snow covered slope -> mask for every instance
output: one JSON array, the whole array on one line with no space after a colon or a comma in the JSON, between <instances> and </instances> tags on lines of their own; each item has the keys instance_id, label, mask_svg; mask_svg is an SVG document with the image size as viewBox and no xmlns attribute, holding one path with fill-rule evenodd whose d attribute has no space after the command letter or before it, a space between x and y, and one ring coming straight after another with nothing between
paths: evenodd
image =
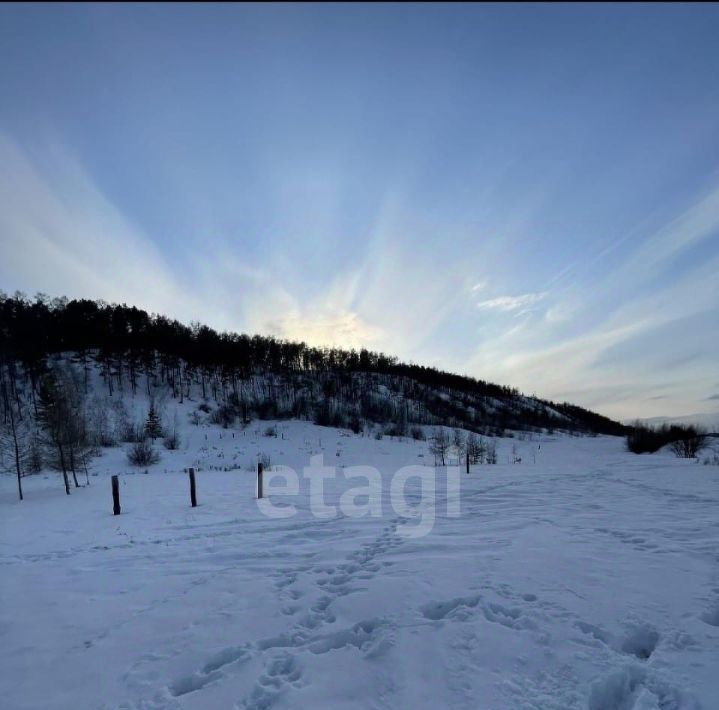
<instances>
[{"instance_id":1,"label":"snow covered slope","mask_svg":"<svg viewBox=\"0 0 719 710\"><path fill-rule=\"evenodd\" d=\"M90 484L65 496L57 473L25 478L26 501L18 503L12 477L0 480L0 698L8 710L116 708L405 708L678 709L719 708L719 466L702 466L665 455L637 456L624 452L621 439L557 437L499 441L499 465L474 467L471 475L461 474L461 516L448 517L445 472L438 472L432 532L415 539L402 534L417 522L393 508L388 493L395 472L404 465L430 462L426 442L369 438L293 421L277 423L278 438L263 436L268 423L234 431L213 427L185 427L181 451L169 452L146 474L128 468L122 448L108 450L92 463ZM382 517L314 517L303 469L318 452L331 467L372 466L382 472ZM291 518L267 518L257 507L253 466L259 453L298 471L299 495L271 497L273 504L295 506ZM351 485L342 468L326 485L326 503L334 506ZM109 473L121 473L122 516L112 517ZM186 466L196 466L199 508L190 508ZM407 482L408 500L419 498L419 480Z\"/></svg>"}]
</instances>

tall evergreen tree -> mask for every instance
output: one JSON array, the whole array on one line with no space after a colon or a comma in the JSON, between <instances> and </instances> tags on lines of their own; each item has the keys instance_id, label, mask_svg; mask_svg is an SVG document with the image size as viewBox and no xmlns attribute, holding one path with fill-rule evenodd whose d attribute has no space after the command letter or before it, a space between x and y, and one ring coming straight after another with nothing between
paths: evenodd
<instances>
[{"instance_id":1,"label":"tall evergreen tree","mask_svg":"<svg viewBox=\"0 0 719 710\"><path fill-rule=\"evenodd\" d=\"M145 426L145 431L146 435L154 440L163 436L163 432L162 425L155 406L154 400L151 401Z\"/></svg>"}]
</instances>

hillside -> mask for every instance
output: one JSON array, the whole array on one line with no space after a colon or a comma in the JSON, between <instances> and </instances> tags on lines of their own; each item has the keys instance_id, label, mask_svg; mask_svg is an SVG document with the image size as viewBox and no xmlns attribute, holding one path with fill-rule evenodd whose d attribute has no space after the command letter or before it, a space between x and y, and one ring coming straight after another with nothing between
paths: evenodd
<instances>
[{"instance_id":1,"label":"hillside","mask_svg":"<svg viewBox=\"0 0 719 710\"><path fill-rule=\"evenodd\" d=\"M512 388L419 365L403 363L382 353L315 347L268 337L220 333L200 324L184 325L163 315L153 315L133 307L83 300L29 299L0 295L0 352L5 380L10 388L23 389L35 398L42 375L63 353L84 382L83 391L88 394L88 372L98 368L102 377L102 388L110 398L119 392L135 395L141 387L149 394L164 390L175 400L210 401L227 424L236 420L296 418L358 430L368 425L381 425L387 431L406 434L411 423L456 426L486 434L503 434L506 429L536 431L557 429L588 433L623 434L625 426L570 403L558 403L523 395Z\"/></svg>"}]
</instances>

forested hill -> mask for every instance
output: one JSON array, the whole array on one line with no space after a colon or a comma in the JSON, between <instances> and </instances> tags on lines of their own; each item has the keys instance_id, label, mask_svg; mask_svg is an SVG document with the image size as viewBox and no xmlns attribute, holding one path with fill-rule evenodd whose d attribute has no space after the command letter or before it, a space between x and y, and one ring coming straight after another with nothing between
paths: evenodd
<instances>
[{"instance_id":1,"label":"forested hill","mask_svg":"<svg viewBox=\"0 0 719 710\"><path fill-rule=\"evenodd\" d=\"M151 314L135 307L88 300L9 297L0 292L0 352L4 367L17 366L34 388L46 372L53 355L70 352L75 363L94 362L101 371L110 393L125 383L134 392L143 377L149 385L170 387L173 397L191 397L195 386L200 398L212 397L219 405L235 404L245 416L310 418L320 423L346 425L351 421L440 423L479 430L555 428L598 433L623 434L625 426L579 406L523 396L515 389L414 364L401 363L397 358L376 352L314 347L265 336L218 332L206 326L194 323L188 326L163 315ZM272 387L246 389L241 385L259 378L271 379Z\"/></svg>"}]
</instances>

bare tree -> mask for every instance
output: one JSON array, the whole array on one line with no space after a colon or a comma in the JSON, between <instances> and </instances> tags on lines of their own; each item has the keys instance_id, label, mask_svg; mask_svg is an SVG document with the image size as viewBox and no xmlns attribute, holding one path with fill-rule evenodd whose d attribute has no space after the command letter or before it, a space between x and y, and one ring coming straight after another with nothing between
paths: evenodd
<instances>
[{"instance_id":1,"label":"bare tree","mask_svg":"<svg viewBox=\"0 0 719 710\"><path fill-rule=\"evenodd\" d=\"M695 458L701 449L705 447L707 439L706 433L702 430L692 427L685 437L672 442L671 441L670 448L677 457L684 458Z\"/></svg>"},{"instance_id":2,"label":"bare tree","mask_svg":"<svg viewBox=\"0 0 719 710\"><path fill-rule=\"evenodd\" d=\"M107 400L98 395L90 400L86 409L86 417L88 424L88 434L90 442L96 447L110 447L116 445L117 439L112 423L110 414L113 409L117 410L117 405L122 405L122 399Z\"/></svg>"},{"instance_id":3,"label":"bare tree","mask_svg":"<svg viewBox=\"0 0 719 710\"><path fill-rule=\"evenodd\" d=\"M466 456L467 448L467 440L462 430L458 428L454 428L452 435L452 444L455 450L458 465L461 464L462 458L465 458L467 472L469 472L469 460Z\"/></svg>"},{"instance_id":4,"label":"bare tree","mask_svg":"<svg viewBox=\"0 0 719 710\"><path fill-rule=\"evenodd\" d=\"M458 455L463 455L466 449L466 439L464 433L461 429L455 428L453 431L452 442L456 450Z\"/></svg>"},{"instance_id":5,"label":"bare tree","mask_svg":"<svg viewBox=\"0 0 719 710\"><path fill-rule=\"evenodd\" d=\"M430 439L429 448L430 452L435 456L435 463L445 467L446 464L446 456L448 452L450 444L449 436L443 428L437 427Z\"/></svg>"},{"instance_id":6,"label":"bare tree","mask_svg":"<svg viewBox=\"0 0 719 710\"><path fill-rule=\"evenodd\" d=\"M496 442L494 438L492 438L487 446L486 454L485 455L487 464L496 464L497 462Z\"/></svg>"},{"instance_id":7,"label":"bare tree","mask_svg":"<svg viewBox=\"0 0 719 710\"><path fill-rule=\"evenodd\" d=\"M174 412L172 428L164 438L163 443L166 449L171 450L175 450L179 448L181 443L178 431L178 423L179 425L177 410Z\"/></svg>"},{"instance_id":8,"label":"bare tree","mask_svg":"<svg viewBox=\"0 0 719 710\"><path fill-rule=\"evenodd\" d=\"M8 395L8 388L7 388L3 370L2 381L2 396L4 416L3 426L0 432L0 441L3 449L10 449L12 452L12 457L17 478L19 499L23 500L21 460L21 444L22 438L18 430L18 423L17 416L14 410L15 406Z\"/></svg>"},{"instance_id":9,"label":"bare tree","mask_svg":"<svg viewBox=\"0 0 719 710\"><path fill-rule=\"evenodd\" d=\"M68 476L68 432L67 423L70 418L70 409L62 388L55 373L51 371L41 379L39 391L39 419L42 425L46 443L50 449L56 451L63 476L66 494L70 496L70 488Z\"/></svg>"},{"instance_id":10,"label":"bare tree","mask_svg":"<svg viewBox=\"0 0 719 710\"><path fill-rule=\"evenodd\" d=\"M80 487L77 478L77 471L81 467L85 470L87 484L89 484L89 474L87 468L87 463L91 456L93 448L90 441L87 422L84 391L74 369L68 365L62 371L58 379L62 390L62 394L67 404L69 418L66 424L66 432L69 455L69 465L72 472L75 487Z\"/></svg>"},{"instance_id":11,"label":"bare tree","mask_svg":"<svg viewBox=\"0 0 719 710\"><path fill-rule=\"evenodd\" d=\"M480 464L484 462L484 458L486 451L486 446L484 440L473 433L470 433L467 440L467 449L466 453L469 464Z\"/></svg>"}]
</instances>

